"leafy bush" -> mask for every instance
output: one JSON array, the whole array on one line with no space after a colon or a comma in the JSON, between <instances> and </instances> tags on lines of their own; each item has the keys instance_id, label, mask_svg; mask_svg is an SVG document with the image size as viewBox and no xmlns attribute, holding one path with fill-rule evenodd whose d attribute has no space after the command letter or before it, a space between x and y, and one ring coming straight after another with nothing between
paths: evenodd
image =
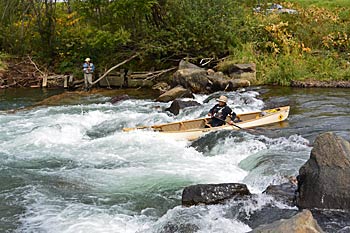
<instances>
[{"instance_id":1,"label":"leafy bush","mask_svg":"<svg viewBox=\"0 0 350 233\"><path fill-rule=\"evenodd\" d=\"M137 51L140 55L140 60L130 62L126 66L133 69L164 68L175 64L185 56L194 60L205 58L220 58L229 56L227 62L244 63L256 62L258 83L287 85L293 80L313 79L328 80L349 80L350 44L350 10L346 8L322 8L320 1L310 4L310 0L295 0L281 3L284 7L298 10L298 14L264 14L252 12L257 1L231 0L166 0L68 1L64 3L52 1L25 1L13 0L8 4L0 3L0 9L3 13L3 19L0 23L0 44L2 51L18 55L30 55L56 72L81 74L81 64L85 57L91 57L99 72L129 57ZM337 0L338 3L342 2L343 6L347 6L345 0Z\"/></svg>"},{"instance_id":2,"label":"leafy bush","mask_svg":"<svg viewBox=\"0 0 350 233\"><path fill-rule=\"evenodd\" d=\"M245 10L242 5L230 0L219 0L215 1L207 0L194 1L188 0L176 0L168 2L163 6L165 13L162 20L164 27L161 31L159 28L151 28L149 36L142 41L141 47L145 48L145 51L151 54L158 59L164 57L181 58L185 56L189 56L216 57L223 56L229 53L229 47L235 47L240 44L240 40L238 34L240 28L244 22L244 14Z\"/></svg>"}]
</instances>

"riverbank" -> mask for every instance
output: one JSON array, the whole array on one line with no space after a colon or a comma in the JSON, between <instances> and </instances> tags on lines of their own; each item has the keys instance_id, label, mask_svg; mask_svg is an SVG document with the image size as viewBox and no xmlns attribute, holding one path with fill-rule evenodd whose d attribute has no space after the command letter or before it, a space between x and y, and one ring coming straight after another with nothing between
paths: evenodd
<instances>
[{"instance_id":1,"label":"riverbank","mask_svg":"<svg viewBox=\"0 0 350 233\"><path fill-rule=\"evenodd\" d=\"M0 26L4 34L2 44L3 52L11 56L19 55L26 57L30 56L37 65L30 75L37 74L37 69L62 75L71 74L78 80L82 79L81 64L87 57L91 58L96 67L97 77L108 69L136 55L138 56L122 69L136 72L143 71L166 70L177 65L180 60L185 58L208 69L215 67L217 62L224 58L238 64L256 63L257 76L255 85L273 85L290 86L292 82L300 81L302 86L311 86L303 80L312 80L326 82L331 81L331 86L342 86L337 84L332 85L333 80L338 82L349 81L350 73L349 50L350 44L348 39L349 11L340 6L347 6L345 0L330 4L326 1L311 2L307 0L286 1L281 3L283 8L293 10L294 14L265 13L253 11L257 6L255 1L246 1L236 4L229 0L221 0L215 3L209 0L200 3L187 0L180 0L175 2L149 3L141 3L133 2L129 4L112 1L95 5L91 3L79 2L72 5L59 2L50 2L50 11L46 11L42 8L36 9L34 5L26 6L21 2L12 5L12 11L4 11L7 21ZM14 80L10 77L2 87L40 86L40 81L31 78L23 81ZM40 26L31 23L39 20L44 14L58 24L53 27L44 23ZM27 6L29 18L24 20L20 16ZM98 8L102 10L97 12L92 10L82 14L84 7L92 9ZM269 5L262 4L261 8L266 9ZM41 34L45 30L49 34ZM97 16L98 12L105 12ZM112 20L116 24L109 24Z\"/></svg>"},{"instance_id":2,"label":"riverbank","mask_svg":"<svg viewBox=\"0 0 350 233\"><path fill-rule=\"evenodd\" d=\"M23 58L19 59L7 59L1 63L4 64L2 69L0 69L0 89L15 88L38 88L42 87L42 71L38 68L36 64L27 58ZM312 79L306 80L291 80L288 86L294 87L309 88L317 87L322 88L350 88L350 80L338 80L340 81L332 80L327 81ZM51 74L54 76L59 78L50 81L50 88L64 88L64 80L62 79L62 75L56 74ZM267 81L263 82L260 80L254 80L249 79L251 85L268 85L271 83ZM83 88L81 81L83 79L79 78L78 79L79 86L75 87L70 87L80 92ZM169 82L173 79L168 78ZM110 88L105 88L106 90Z\"/></svg>"}]
</instances>

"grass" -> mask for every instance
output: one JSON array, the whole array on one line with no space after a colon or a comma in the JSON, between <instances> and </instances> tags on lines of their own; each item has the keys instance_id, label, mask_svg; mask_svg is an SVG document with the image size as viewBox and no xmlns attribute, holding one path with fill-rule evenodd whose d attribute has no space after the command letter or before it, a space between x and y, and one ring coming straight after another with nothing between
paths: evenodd
<instances>
[{"instance_id":1,"label":"grass","mask_svg":"<svg viewBox=\"0 0 350 233\"><path fill-rule=\"evenodd\" d=\"M9 55L0 52L0 71L6 70L7 68L7 66L5 60L8 56Z\"/></svg>"},{"instance_id":2,"label":"grass","mask_svg":"<svg viewBox=\"0 0 350 233\"><path fill-rule=\"evenodd\" d=\"M350 7L350 0L288 0L285 2L289 2L299 4L303 7L307 7L312 6L328 8L332 9L333 8Z\"/></svg>"}]
</instances>

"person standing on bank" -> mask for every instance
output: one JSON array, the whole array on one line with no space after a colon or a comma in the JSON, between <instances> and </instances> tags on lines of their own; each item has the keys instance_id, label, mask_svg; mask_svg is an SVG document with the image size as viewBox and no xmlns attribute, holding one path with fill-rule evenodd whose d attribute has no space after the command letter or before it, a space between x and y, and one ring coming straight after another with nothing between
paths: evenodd
<instances>
[{"instance_id":1,"label":"person standing on bank","mask_svg":"<svg viewBox=\"0 0 350 233\"><path fill-rule=\"evenodd\" d=\"M218 100L217 98L218 103L214 107L209 110L208 116L212 117L211 118L211 120L209 124L213 127L221 126L227 123L231 125L235 123L233 121L236 117L236 115L232 110L227 104L227 97L225 96L220 96ZM226 121L227 116L231 117L231 121L227 122Z\"/></svg>"},{"instance_id":2,"label":"person standing on bank","mask_svg":"<svg viewBox=\"0 0 350 233\"><path fill-rule=\"evenodd\" d=\"M95 69L94 64L91 62L90 58L86 58L84 63L83 66L84 77L85 89L88 90L91 88L92 82L93 73Z\"/></svg>"}]
</instances>

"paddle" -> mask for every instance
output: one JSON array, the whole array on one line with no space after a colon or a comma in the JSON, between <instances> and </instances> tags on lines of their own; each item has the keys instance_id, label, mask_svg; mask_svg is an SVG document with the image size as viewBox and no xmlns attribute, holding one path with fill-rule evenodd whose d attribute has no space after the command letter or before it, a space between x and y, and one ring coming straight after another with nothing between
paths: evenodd
<instances>
[{"instance_id":1,"label":"paddle","mask_svg":"<svg viewBox=\"0 0 350 233\"><path fill-rule=\"evenodd\" d=\"M140 126L142 127L128 128L123 128L123 131L126 132L127 132L140 129L152 128L152 126Z\"/></svg>"},{"instance_id":2,"label":"paddle","mask_svg":"<svg viewBox=\"0 0 350 233\"><path fill-rule=\"evenodd\" d=\"M228 124L231 125L242 130L251 131L251 132L255 132L255 130L251 129L249 129L243 128L235 124ZM214 116L211 117L219 120L225 123L229 123L224 120Z\"/></svg>"}]
</instances>

